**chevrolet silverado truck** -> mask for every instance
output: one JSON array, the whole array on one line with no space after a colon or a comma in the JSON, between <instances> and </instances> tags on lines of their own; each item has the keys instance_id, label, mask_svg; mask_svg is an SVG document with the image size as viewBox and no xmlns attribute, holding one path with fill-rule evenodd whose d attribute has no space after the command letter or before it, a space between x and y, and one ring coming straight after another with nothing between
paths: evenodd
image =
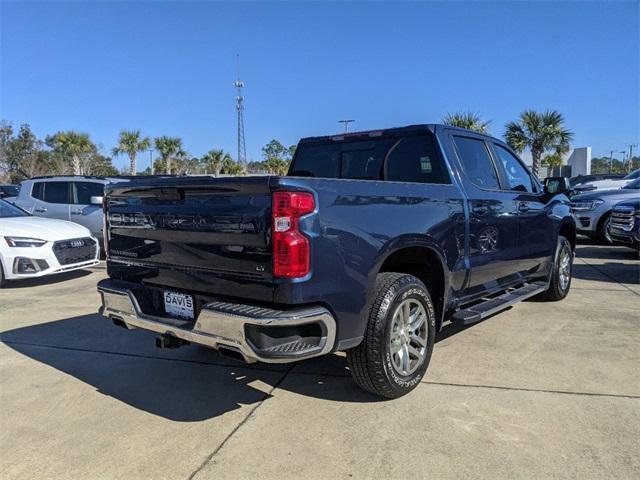
<instances>
[{"instance_id":1,"label":"chevrolet silverado truck","mask_svg":"<svg viewBox=\"0 0 640 480\"><path fill-rule=\"evenodd\" d=\"M506 144L489 136L442 125L415 126L303 139L299 142L287 176L254 176L219 178L206 176L154 179L107 186L104 204L108 278L97 285L102 298L101 313L119 326L157 332L156 346L173 348L190 343L204 345L246 362L291 362L345 350L351 375L360 387L381 397L396 398L412 390L425 375L437 333L447 321L472 324L536 294L551 300L563 300L570 288L576 229L566 192L569 187L567 179L553 178L541 184Z\"/></svg>"}]
</instances>

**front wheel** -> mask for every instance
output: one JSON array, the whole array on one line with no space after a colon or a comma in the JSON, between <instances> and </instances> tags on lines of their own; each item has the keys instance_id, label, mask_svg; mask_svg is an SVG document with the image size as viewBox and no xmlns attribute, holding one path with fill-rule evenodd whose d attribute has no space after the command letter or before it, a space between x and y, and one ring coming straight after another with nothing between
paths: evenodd
<instances>
[{"instance_id":1,"label":"front wheel","mask_svg":"<svg viewBox=\"0 0 640 480\"><path fill-rule=\"evenodd\" d=\"M611 217L611 213L609 212L602 217L598 224L597 231L597 237L599 241L610 246L613 242L613 240L609 233L608 228L610 221Z\"/></svg>"},{"instance_id":2,"label":"front wheel","mask_svg":"<svg viewBox=\"0 0 640 480\"><path fill-rule=\"evenodd\" d=\"M564 299L567 295L569 291L571 283L572 275L573 251L570 242L563 236L559 236L557 243L556 254L550 284L548 290L543 293L542 297L548 300L557 301Z\"/></svg>"},{"instance_id":3,"label":"front wheel","mask_svg":"<svg viewBox=\"0 0 640 480\"><path fill-rule=\"evenodd\" d=\"M386 272L378 275L371 309L363 341L359 346L347 351L348 364L355 383L368 392L387 398L396 398L406 394L417 386L427 370L435 341L435 313L428 290L420 280L409 274Z\"/></svg>"}]
</instances>

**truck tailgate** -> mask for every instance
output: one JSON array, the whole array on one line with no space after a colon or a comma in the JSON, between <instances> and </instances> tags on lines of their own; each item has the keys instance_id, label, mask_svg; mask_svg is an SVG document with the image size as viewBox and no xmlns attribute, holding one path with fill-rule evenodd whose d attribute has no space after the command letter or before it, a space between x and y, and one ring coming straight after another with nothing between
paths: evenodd
<instances>
[{"instance_id":1,"label":"truck tailgate","mask_svg":"<svg viewBox=\"0 0 640 480\"><path fill-rule=\"evenodd\" d=\"M107 189L107 201L109 274L113 278L202 293L226 296L238 295L241 289L242 297L271 301L273 296L272 255L269 239L270 231L271 195L268 177L213 178L209 177L174 177L145 181L136 186L136 182L115 185Z\"/></svg>"}]
</instances>

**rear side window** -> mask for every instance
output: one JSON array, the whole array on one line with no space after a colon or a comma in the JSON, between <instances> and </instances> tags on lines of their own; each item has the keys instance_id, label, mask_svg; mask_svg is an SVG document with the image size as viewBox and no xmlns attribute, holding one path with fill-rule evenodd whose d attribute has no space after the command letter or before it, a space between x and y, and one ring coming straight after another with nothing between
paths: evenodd
<instances>
[{"instance_id":1,"label":"rear side window","mask_svg":"<svg viewBox=\"0 0 640 480\"><path fill-rule=\"evenodd\" d=\"M91 196L97 196L102 197L104 194L104 186L102 183L90 182L74 182L74 204L83 204L87 205L91 203Z\"/></svg>"},{"instance_id":2,"label":"rear side window","mask_svg":"<svg viewBox=\"0 0 640 480\"><path fill-rule=\"evenodd\" d=\"M438 154L432 137L421 135L402 139L392 147L387 156L385 167L385 179L392 181L430 183L443 184L451 181Z\"/></svg>"},{"instance_id":3,"label":"rear side window","mask_svg":"<svg viewBox=\"0 0 640 480\"><path fill-rule=\"evenodd\" d=\"M530 193L534 191L534 185L528 171L526 169L515 156L503 147L497 144L493 144L504 170L508 184L506 189L517 191L525 191Z\"/></svg>"},{"instance_id":4,"label":"rear side window","mask_svg":"<svg viewBox=\"0 0 640 480\"><path fill-rule=\"evenodd\" d=\"M33 184L31 193L32 197L37 199L44 200L44 186L43 182L37 182Z\"/></svg>"},{"instance_id":5,"label":"rear side window","mask_svg":"<svg viewBox=\"0 0 640 480\"><path fill-rule=\"evenodd\" d=\"M69 182L44 182L44 201L48 203L67 204L69 203Z\"/></svg>"},{"instance_id":6,"label":"rear side window","mask_svg":"<svg viewBox=\"0 0 640 480\"><path fill-rule=\"evenodd\" d=\"M468 137L454 136L454 142L464 169L465 174L469 180L477 186L484 189L499 189L500 187L496 170L490 156L484 141Z\"/></svg>"}]
</instances>

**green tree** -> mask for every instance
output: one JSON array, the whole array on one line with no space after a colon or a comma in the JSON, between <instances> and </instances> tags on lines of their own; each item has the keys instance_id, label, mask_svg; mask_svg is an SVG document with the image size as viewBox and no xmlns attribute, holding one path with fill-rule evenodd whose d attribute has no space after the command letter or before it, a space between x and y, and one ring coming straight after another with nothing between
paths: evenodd
<instances>
[{"instance_id":1,"label":"green tree","mask_svg":"<svg viewBox=\"0 0 640 480\"><path fill-rule=\"evenodd\" d=\"M443 124L475 131L482 133L487 133L490 122L482 119L478 113L468 111L466 112L462 112L448 113L442 120Z\"/></svg>"},{"instance_id":2,"label":"green tree","mask_svg":"<svg viewBox=\"0 0 640 480\"><path fill-rule=\"evenodd\" d=\"M113 166L111 158L97 153L91 157L87 164L87 169L85 174L108 177L109 176L117 176L119 173L117 168Z\"/></svg>"},{"instance_id":3,"label":"green tree","mask_svg":"<svg viewBox=\"0 0 640 480\"><path fill-rule=\"evenodd\" d=\"M552 168L559 167L563 165L562 153L558 152L554 152L544 156L542 159L542 164Z\"/></svg>"},{"instance_id":4,"label":"green tree","mask_svg":"<svg viewBox=\"0 0 640 480\"><path fill-rule=\"evenodd\" d=\"M544 112L538 112L531 110L526 110L520 116L519 120L507 123L504 137L507 143L517 152L521 152L526 148L530 148L533 162L532 169L533 174L537 176L539 171L543 154L547 152L553 152L559 155L566 153L570 147L570 143L574 134L566 128L563 115L556 110L548 110Z\"/></svg>"},{"instance_id":5,"label":"green tree","mask_svg":"<svg viewBox=\"0 0 640 480\"><path fill-rule=\"evenodd\" d=\"M183 151L182 140L178 137L161 136L154 139L155 148L159 153L161 157L161 164L159 161L158 166L163 165L163 172L168 174L172 173L172 160L180 159L185 156L185 152Z\"/></svg>"},{"instance_id":6,"label":"green tree","mask_svg":"<svg viewBox=\"0 0 640 480\"><path fill-rule=\"evenodd\" d=\"M208 152L203 156L202 161L206 172L213 173L215 177L219 176L227 160L231 160L231 156L227 153L220 149L215 149Z\"/></svg>"},{"instance_id":7,"label":"green tree","mask_svg":"<svg viewBox=\"0 0 640 480\"><path fill-rule=\"evenodd\" d=\"M136 161L137 153L142 152L149 149L151 144L149 137L142 137L140 130L124 130L120 132L117 146L113 148L113 154L116 155L123 153L128 155L130 160L130 175L136 175Z\"/></svg>"},{"instance_id":8,"label":"green tree","mask_svg":"<svg viewBox=\"0 0 640 480\"><path fill-rule=\"evenodd\" d=\"M264 160L263 164L268 172L277 175L286 175L296 146L285 147L284 145L277 140L273 139L262 149L262 152Z\"/></svg>"},{"instance_id":9,"label":"green tree","mask_svg":"<svg viewBox=\"0 0 640 480\"><path fill-rule=\"evenodd\" d=\"M223 163L222 172L228 175L245 175L245 167L240 163L235 161L229 156L224 159Z\"/></svg>"},{"instance_id":10,"label":"green tree","mask_svg":"<svg viewBox=\"0 0 640 480\"><path fill-rule=\"evenodd\" d=\"M82 175L87 174L87 167L90 160L96 153L97 149L91 140L88 134L71 131L62 131L50 136L45 139L46 144L58 155L65 161L69 163L75 175Z\"/></svg>"}]
</instances>

